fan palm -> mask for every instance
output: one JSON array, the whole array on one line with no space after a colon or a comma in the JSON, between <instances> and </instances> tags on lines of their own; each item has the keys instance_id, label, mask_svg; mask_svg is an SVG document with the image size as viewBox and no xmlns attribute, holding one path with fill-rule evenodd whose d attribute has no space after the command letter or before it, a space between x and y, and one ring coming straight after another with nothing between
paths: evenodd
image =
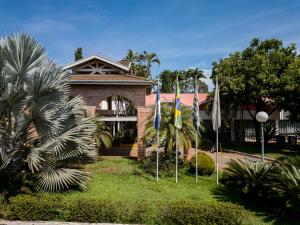
<instances>
[{"instance_id":1,"label":"fan palm","mask_svg":"<svg viewBox=\"0 0 300 225\"><path fill-rule=\"evenodd\" d=\"M160 65L160 61L156 54L157 53L148 53L147 51L143 51L143 52L144 53L140 54L139 59L145 63L147 73L147 77L150 78L151 78L151 68L153 63L158 63L156 64Z\"/></svg>"},{"instance_id":2,"label":"fan palm","mask_svg":"<svg viewBox=\"0 0 300 225\"><path fill-rule=\"evenodd\" d=\"M175 132L176 130L174 124L174 112L175 108L173 103L162 103L161 108L161 124L160 135L162 143L164 146L165 152L172 152L175 148ZM193 125L191 109L183 105L181 109L182 121L182 128L178 131L179 141L180 146L186 153L191 147L191 143L194 141L195 129ZM153 143L155 139L156 131L153 126L153 122L154 112L152 117L146 125L144 140L148 143Z\"/></svg>"},{"instance_id":3,"label":"fan palm","mask_svg":"<svg viewBox=\"0 0 300 225\"><path fill-rule=\"evenodd\" d=\"M17 191L29 180L33 183L35 188L48 191L57 191L76 186L84 190L88 176L86 172L79 170L84 164L93 160L96 156L93 141L95 126L89 119L85 118L84 101L79 96L69 100L70 89L69 84L69 75L47 59L43 46L26 34L5 37L1 40L0 51L0 165L1 185Z\"/></svg>"}]
</instances>

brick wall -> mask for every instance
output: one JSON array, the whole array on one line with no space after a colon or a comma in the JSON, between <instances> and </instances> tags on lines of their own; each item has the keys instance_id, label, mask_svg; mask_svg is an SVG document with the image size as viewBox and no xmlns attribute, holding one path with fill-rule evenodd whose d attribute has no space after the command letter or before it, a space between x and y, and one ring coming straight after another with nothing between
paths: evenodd
<instances>
[{"instance_id":1,"label":"brick wall","mask_svg":"<svg viewBox=\"0 0 300 225\"><path fill-rule=\"evenodd\" d=\"M117 85L85 85L81 84L83 85L71 85L71 96L75 96L80 95L85 99L87 105L90 106L98 106L100 102L107 99L107 97L114 96L122 96L127 98L133 103L135 107L140 106L145 106L146 86L129 86L123 85L125 86Z\"/></svg>"},{"instance_id":2,"label":"brick wall","mask_svg":"<svg viewBox=\"0 0 300 225\"><path fill-rule=\"evenodd\" d=\"M137 135L138 153L138 158L139 160L143 160L145 157L146 149L142 139L144 139L143 138L145 131L145 127L151 116L153 112L153 107L149 106L145 106L141 107L137 107Z\"/></svg>"}]
</instances>

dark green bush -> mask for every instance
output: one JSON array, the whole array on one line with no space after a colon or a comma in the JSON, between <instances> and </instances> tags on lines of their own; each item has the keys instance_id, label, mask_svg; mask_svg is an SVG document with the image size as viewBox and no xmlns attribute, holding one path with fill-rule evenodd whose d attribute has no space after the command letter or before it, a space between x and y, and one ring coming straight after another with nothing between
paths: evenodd
<instances>
[{"instance_id":1,"label":"dark green bush","mask_svg":"<svg viewBox=\"0 0 300 225\"><path fill-rule=\"evenodd\" d=\"M55 196L48 196L40 195L36 196L24 195L20 195L11 199L8 208L8 214L6 218L16 220L42 220L46 221L55 220L80 222L107 223L123 223L146 224L179 224L189 225L216 224L220 225L225 224L229 225L240 224L240 220L247 220L248 213L241 207L233 204L216 202L212 203L178 202L174 203L162 203L136 202L123 202L103 200L97 200L85 198L67 201L63 201L62 199Z\"/></svg>"},{"instance_id":2,"label":"dark green bush","mask_svg":"<svg viewBox=\"0 0 300 225\"><path fill-rule=\"evenodd\" d=\"M174 176L175 172L176 159L175 152L171 152L163 153L165 152L160 152L159 157L159 170L160 176L165 177L167 177ZM157 159L156 151L153 151L145 160L141 161L141 167L145 172L154 176L156 175L156 171ZM184 163L179 152L179 162L178 160L179 169L181 169L184 167Z\"/></svg>"},{"instance_id":3,"label":"dark green bush","mask_svg":"<svg viewBox=\"0 0 300 225\"><path fill-rule=\"evenodd\" d=\"M265 185L268 179L273 168L273 164L269 162L255 161L257 162L236 160L232 160L228 163L228 167L224 169L222 177L220 181L227 187L232 190L233 190L237 193L239 193L253 197L268 198L268 189Z\"/></svg>"},{"instance_id":4,"label":"dark green bush","mask_svg":"<svg viewBox=\"0 0 300 225\"><path fill-rule=\"evenodd\" d=\"M213 159L208 155L204 153L198 153L197 155L198 161L197 165L198 169L198 174L201 175L208 176L212 175L215 170L215 164ZM190 161L190 172L195 173L196 167L196 158L197 157L193 156Z\"/></svg>"},{"instance_id":5,"label":"dark green bush","mask_svg":"<svg viewBox=\"0 0 300 225\"><path fill-rule=\"evenodd\" d=\"M5 216L6 206L5 195L0 193L0 218L6 217Z\"/></svg>"},{"instance_id":6,"label":"dark green bush","mask_svg":"<svg viewBox=\"0 0 300 225\"><path fill-rule=\"evenodd\" d=\"M125 211L126 209L121 202L115 202L94 200L88 199L79 199L74 201L69 204L69 208L72 208L69 215L68 219L69 221L84 222L97 223L95 222L104 223L118 223L122 222L122 217L125 216Z\"/></svg>"},{"instance_id":7,"label":"dark green bush","mask_svg":"<svg viewBox=\"0 0 300 225\"><path fill-rule=\"evenodd\" d=\"M30 221L41 220L45 221L56 220L81 222L100 223L146 223L155 224L157 220L159 213L155 206L146 202L138 203L129 203L114 201L103 200L85 199L86 198L68 201L63 201L62 199L55 196L42 196L20 195L10 199L7 215L6 219L19 220L26 220Z\"/></svg>"},{"instance_id":8,"label":"dark green bush","mask_svg":"<svg viewBox=\"0 0 300 225\"><path fill-rule=\"evenodd\" d=\"M28 221L43 220L47 221L54 220L63 220L66 216L66 210L61 198L50 196L45 196L39 197L41 196L22 195L18 195L18 196L11 198L9 203L7 215L7 219L18 220L30 220Z\"/></svg>"},{"instance_id":9,"label":"dark green bush","mask_svg":"<svg viewBox=\"0 0 300 225\"><path fill-rule=\"evenodd\" d=\"M294 162L285 158L274 163L257 161L258 162L244 161L237 160L239 161L232 160L228 163L228 167L224 171L220 182L223 183L226 189L242 197L255 202L263 202L260 206L265 207L268 211L272 211L283 214L296 215L300 213L300 169L288 162ZM299 158L295 158L295 162L300 159Z\"/></svg>"},{"instance_id":10,"label":"dark green bush","mask_svg":"<svg viewBox=\"0 0 300 225\"><path fill-rule=\"evenodd\" d=\"M173 225L217 225L235 225L242 224L242 221L248 220L248 215L246 211L242 207L229 203L205 203L181 202L172 203L163 209L162 211L165 224Z\"/></svg>"}]
</instances>

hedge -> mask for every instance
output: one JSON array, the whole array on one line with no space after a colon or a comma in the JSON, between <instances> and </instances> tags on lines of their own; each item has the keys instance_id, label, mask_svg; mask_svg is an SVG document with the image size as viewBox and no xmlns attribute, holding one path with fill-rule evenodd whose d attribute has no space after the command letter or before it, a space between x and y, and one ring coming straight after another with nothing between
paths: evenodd
<instances>
[{"instance_id":1,"label":"hedge","mask_svg":"<svg viewBox=\"0 0 300 225\"><path fill-rule=\"evenodd\" d=\"M212 203L208 202L203 203L185 202L163 203L152 203L147 202L131 203L116 201L85 199L84 198L67 201L55 196L42 196L20 195L11 199L7 211L7 219L18 220L26 220L30 221L35 220L49 221L50 220L101 223L130 223L153 224L182 224L189 225L216 224L220 225L225 224L227 225L240 224L243 219L247 219L248 214L244 209L233 204L216 202Z\"/></svg>"},{"instance_id":2,"label":"hedge","mask_svg":"<svg viewBox=\"0 0 300 225\"><path fill-rule=\"evenodd\" d=\"M175 225L227 225L231 225L244 224L243 221L248 221L248 213L241 207L233 204L227 203L213 203L193 204L190 202L178 202L171 204L163 210L163 217L166 224Z\"/></svg>"}]
</instances>

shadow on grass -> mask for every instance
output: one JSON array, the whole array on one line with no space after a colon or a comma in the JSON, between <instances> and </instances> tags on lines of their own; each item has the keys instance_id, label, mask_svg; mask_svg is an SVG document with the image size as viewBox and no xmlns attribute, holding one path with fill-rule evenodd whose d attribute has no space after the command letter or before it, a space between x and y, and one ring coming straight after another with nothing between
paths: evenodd
<instances>
[{"instance_id":1,"label":"shadow on grass","mask_svg":"<svg viewBox=\"0 0 300 225\"><path fill-rule=\"evenodd\" d=\"M245 198L242 197L233 191L226 189L223 185L219 185L219 186L213 189L212 191L214 198L220 201L235 203L241 205L246 209L252 212L257 216L262 218L262 221L270 223L271 221L273 225L300 225L300 223L299 218L293 218L283 215L281 215L277 213L268 212L267 206L262 202L255 201L255 199Z\"/></svg>"}]
</instances>

